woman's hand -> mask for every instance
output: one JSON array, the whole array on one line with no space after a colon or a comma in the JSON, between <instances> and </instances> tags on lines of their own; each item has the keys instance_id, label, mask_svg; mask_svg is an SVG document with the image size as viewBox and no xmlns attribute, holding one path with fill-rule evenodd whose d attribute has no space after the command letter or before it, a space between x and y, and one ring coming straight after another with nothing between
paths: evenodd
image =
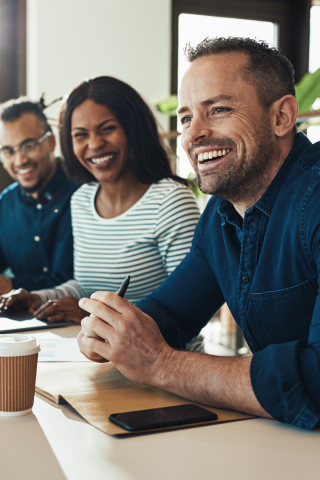
<instances>
[{"instance_id":1,"label":"woman's hand","mask_svg":"<svg viewBox=\"0 0 320 480\"><path fill-rule=\"evenodd\" d=\"M13 290L6 294L0 295L0 311L6 308L10 307L19 310L27 310L33 314L37 309L41 306L42 302L39 296L20 288L21 289Z\"/></svg>"},{"instance_id":2,"label":"woman's hand","mask_svg":"<svg viewBox=\"0 0 320 480\"><path fill-rule=\"evenodd\" d=\"M35 317L39 319L39 320L46 319L50 322L60 321L65 320L74 322L80 324L82 319L87 315L87 312L81 309L78 305L78 300L70 295L60 299L54 300L50 300L43 305L34 312Z\"/></svg>"}]
</instances>

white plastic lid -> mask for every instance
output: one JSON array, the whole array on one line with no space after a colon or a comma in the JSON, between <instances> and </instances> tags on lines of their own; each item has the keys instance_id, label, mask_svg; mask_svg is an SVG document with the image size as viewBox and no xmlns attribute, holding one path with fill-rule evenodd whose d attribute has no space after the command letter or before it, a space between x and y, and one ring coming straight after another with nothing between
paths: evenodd
<instances>
[{"instance_id":1,"label":"white plastic lid","mask_svg":"<svg viewBox=\"0 0 320 480\"><path fill-rule=\"evenodd\" d=\"M40 348L37 344L35 338L29 335L15 334L5 334L0 336L0 357L9 357L31 355L40 352Z\"/></svg>"}]
</instances>

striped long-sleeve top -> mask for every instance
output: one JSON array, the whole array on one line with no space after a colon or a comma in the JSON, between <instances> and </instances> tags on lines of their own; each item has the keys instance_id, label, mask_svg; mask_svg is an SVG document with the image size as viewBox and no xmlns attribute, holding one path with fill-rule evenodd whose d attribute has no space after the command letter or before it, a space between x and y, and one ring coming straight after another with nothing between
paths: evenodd
<instances>
[{"instance_id":1,"label":"striped long-sleeve top","mask_svg":"<svg viewBox=\"0 0 320 480\"><path fill-rule=\"evenodd\" d=\"M115 218L107 219L100 217L95 208L95 199L99 187L98 183L85 184L73 194L71 202L72 225L74 241L74 279L52 289L37 291L43 302L69 295L79 298L90 295L97 290L117 291L124 278L130 273L131 281L125 297L135 304L158 287L183 259L190 249L195 227L198 221L200 214L195 198L190 189L170 179L163 179L151 185L145 194L128 210Z\"/></svg>"}]
</instances>

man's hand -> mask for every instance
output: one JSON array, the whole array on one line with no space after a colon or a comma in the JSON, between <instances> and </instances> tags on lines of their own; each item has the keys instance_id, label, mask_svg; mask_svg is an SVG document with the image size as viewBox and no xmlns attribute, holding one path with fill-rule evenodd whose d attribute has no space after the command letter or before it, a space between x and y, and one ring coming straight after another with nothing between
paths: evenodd
<instances>
[{"instance_id":1,"label":"man's hand","mask_svg":"<svg viewBox=\"0 0 320 480\"><path fill-rule=\"evenodd\" d=\"M170 357L173 351L164 340L155 321L125 299L111 292L96 292L88 299L80 299L79 306L93 315L82 320L82 335L78 337L80 349L88 358L95 360L94 354L99 355L96 360L108 359L127 377L132 380L143 384L156 385L158 377L162 375L167 361ZM92 332L100 338L92 338Z\"/></svg>"},{"instance_id":2,"label":"man's hand","mask_svg":"<svg viewBox=\"0 0 320 480\"><path fill-rule=\"evenodd\" d=\"M19 289L17 290L13 290L9 293L0 296L0 311L6 308L10 307L19 310L27 310L33 314L40 306L42 302L39 296L31 293L23 289Z\"/></svg>"},{"instance_id":3,"label":"man's hand","mask_svg":"<svg viewBox=\"0 0 320 480\"><path fill-rule=\"evenodd\" d=\"M150 317L126 300L110 292L97 292L89 299L82 299L79 303L81 307L93 315L82 320L82 331L78 338L80 349L88 358L100 362L107 358L128 378L139 383L162 388L183 397L202 404L239 411L267 418L271 418L258 402L252 388L250 376L251 357L240 358L236 357L219 357L193 352L172 350L164 340L155 322ZM90 338L94 335L101 338Z\"/></svg>"},{"instance_id":4,"label":"man's hand","mask_svg":"<svg viewBox=\"0 0 320 480\"><path fill-rule=\"evenodd\" d=\"M13 288L11 279L10 278L0 274L0 295L9 293Z\"/></svg>"},{"instance_id":5,"label":"man's hand","mask_svg":"<svg viewBox=\"0 0 320 480\"><path fill-rule=\"evenodd\" d=\"M43 319L47 318L48 321L52 322L65 320L74 322L80 324L82 319L86 316L87 312L81 309L78 305L78 300L69 294L68 296L55 300L50 300L43 305L34 312L34 316L39 319Z\"/></svg>"},{"instance_id":6,"label":"man's hand","mask_svg":"<svg viewBox=\"0 0 320 480\"><path fill-rule=\"evenodd\" d=\"M100 337L91 331L87 329L83 326L80 332L77 337L78 344L81 352L85 357L92 361L99 363L105 363L109 361L109 360L98 354L88 348L84 346L82 342L83 338L92 337L104 342L105 340Z\"/></svg>"}]
</instances>

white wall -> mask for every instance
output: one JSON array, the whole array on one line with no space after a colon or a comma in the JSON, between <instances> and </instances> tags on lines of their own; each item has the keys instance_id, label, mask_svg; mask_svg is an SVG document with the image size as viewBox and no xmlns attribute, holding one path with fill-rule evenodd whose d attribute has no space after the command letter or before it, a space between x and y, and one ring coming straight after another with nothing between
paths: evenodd
<instances>
[{"instance_id":1,"label":"white wall","mask_svg":"<svg viewBox=\"0 0 320 480\"><path fill-rule=\"evenodd\" d=\"M101 75L110 75L125 81L135 88L151 106L170 94L171 14L171 0L27 0L27 94L33 99L38 99L44 91L48 102L65 94L86 78ZM163 114L156 115L165 130L169 128L168 119ZM47 110L48 116L57 116L58 105Z\"/></svg>"}]
</instances>

